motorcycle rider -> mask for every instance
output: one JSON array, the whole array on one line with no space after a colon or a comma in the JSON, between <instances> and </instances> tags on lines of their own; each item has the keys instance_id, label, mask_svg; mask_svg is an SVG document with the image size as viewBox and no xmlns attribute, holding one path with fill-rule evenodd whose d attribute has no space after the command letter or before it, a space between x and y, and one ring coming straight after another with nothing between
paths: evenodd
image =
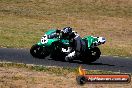
<instances>
[{"instance_id":1,"label":"motorcycle rider","mask_svg":"<svg viewBox=\"0 0 132 88\"><path fill-rule=\"evenodd\" d=\"M67 51L70 53L65 57L66 62L67 61L72 61L75 57L79 57L80 53L83 48L82 49L82 45L86 44L85 43L81 38L79 34L76 33L78 32L73 31L71 27L65 27L65 29L64 27L62 31L61 29L62 34L62 38L67 39L70 41L70 48L69 46Z\"/></svg>"},{"instance_id":2,"label":"motorcycle rider","mask_svg":"<svg viewBox=\"0 0 132 88\"><path fill-rule=\"evenodd\" d=\"M58 35L60 35L60 38L67 39L69 40L69 35L73 32L71 27L66 27L61 30L58 30L57 28L56 33Z\"/></svg>"}]
</instances>

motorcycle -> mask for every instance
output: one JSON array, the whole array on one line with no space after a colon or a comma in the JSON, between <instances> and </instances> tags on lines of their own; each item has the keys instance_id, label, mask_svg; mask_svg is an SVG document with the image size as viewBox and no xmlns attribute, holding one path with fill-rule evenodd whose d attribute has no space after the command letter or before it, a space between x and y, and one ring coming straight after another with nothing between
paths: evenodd
<instances>
[{"instance_id":1,"label":"motorcycle","mask_svg":"<svg viewBox=\"0 0 132 88\"><path fill-rule=\"evenodd\" d=\"M56 30L52 29L52 30L47 31L42 37L40 41L32 46L30 50L30 54L34 57L37 58L42 59L50 55L51 58L57 59L64 60L65 56L69 54L71 52L67 49L70 47L70 41L66 39L61 38L60 35L62 34L58 34L57 35ZM98 46L105 43L106 41L107 40L103 37L86 36L82 38L82 41L86 42L84 43L86 44L82 45L83 49L84 50L80 52L80 56L77 58L74 59L80 60L84 62L90 63L95 61L100 58L101 52L99 48L96 46Z\"/></svg>"}]
</instances>

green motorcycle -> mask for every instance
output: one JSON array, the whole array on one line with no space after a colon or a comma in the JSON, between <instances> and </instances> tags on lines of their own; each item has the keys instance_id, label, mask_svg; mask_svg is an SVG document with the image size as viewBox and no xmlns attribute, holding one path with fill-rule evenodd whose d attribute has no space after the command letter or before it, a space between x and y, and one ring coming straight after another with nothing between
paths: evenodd
<instances>
[{"instance_id":1,"label":"green motorcycle","mask_svg":"<svg viewBox=\"0 0 132 88\"><path fill-rule=\"evenodd\" d=\"M61 38L60 36L61 34L58 35L56 32L57 31L53 29L48 31L47 31L38 43L32 46L30 50L31 55L36 58L42 59L50 55L51 58L57 59L64 60L65 56L69 54L71 52L67 51L68 47L70 47L70 41L66 39ZM96 37L90 36L86 36L83 38L82 39L85 43L85 45L82 45L83 49L80 53L81 53L79 57L78 58L74 58L80 60L84 62L90 63L95 61L100 58L101 53L100 49L96 46L98 46L105 43L106 41L107 40L103 37Z\"/></svg>"}]
</instances>

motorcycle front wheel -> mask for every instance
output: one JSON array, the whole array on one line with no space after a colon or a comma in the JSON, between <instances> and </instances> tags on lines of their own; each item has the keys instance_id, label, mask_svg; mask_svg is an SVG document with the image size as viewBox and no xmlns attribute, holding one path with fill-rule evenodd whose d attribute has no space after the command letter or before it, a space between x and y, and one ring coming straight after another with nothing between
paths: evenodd
<instances>
[{"instance_id":1,"label":"motorcycle front wheel","mask_svg":"<svg viewBox=\"0 0 132 88\"><path fill-rule=\"evenodd\" d=\"M32 46L30 50L30 54L34 57L37 58L42 59L49 55L45 48L36 44Z\"/></svg>"}]
</instances>

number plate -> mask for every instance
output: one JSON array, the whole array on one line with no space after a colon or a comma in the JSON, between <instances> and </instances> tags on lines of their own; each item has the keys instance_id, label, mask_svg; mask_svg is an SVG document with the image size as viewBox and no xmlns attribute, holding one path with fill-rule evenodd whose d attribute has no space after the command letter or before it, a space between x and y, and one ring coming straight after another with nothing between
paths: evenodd
<instances>
[{"instance_id":1,"label":"number plate","mask_svg":"<svg viewBox=\"0 0 132 88\"><path fill-rule=\"evenodd\" d=\"M44 44L48 42L48 38L46 34L41 38L41 43Z\"/></svg>"}]
</instances>

